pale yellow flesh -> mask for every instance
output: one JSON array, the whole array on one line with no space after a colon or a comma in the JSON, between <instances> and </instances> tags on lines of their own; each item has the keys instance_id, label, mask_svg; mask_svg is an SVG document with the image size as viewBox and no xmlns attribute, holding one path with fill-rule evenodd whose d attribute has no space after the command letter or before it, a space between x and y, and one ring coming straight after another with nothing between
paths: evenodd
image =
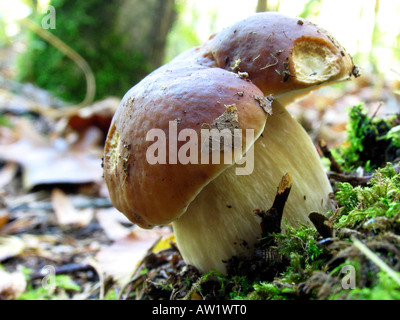
<instances>
[{"instance_id":1,"label":"pale yellow flesh","mask_svg":"<svg viewBox=\"0 0 400 320\"><path fill-rule=\"evenodd\" d=\"M298 41L295 45L292 51L292 59L294 64L295 74L297 81L310 85L313 85L326 82L339 74L340 70L339 58L327 47L325 45L310 41Z\"/></svg>"},{"instance_id":2,"label":"pale yellow flesh","mask_svg":"<svg viewBox=\"0 0 400 320\"><path fill-rule=\"evenodd\" d=\"M291 116L282 106L276 103L273 107L274 114L268 118L265 129L254 145L254 172L250 175L236 175L235 166L228 169L206 186L189 206L186 213L178 220L173 222L173 226L179 249L186 263L195 266L203 273L213 269L226 273L226 261L233 256L252 256L253 248L261 231L258 219L253 214L254 209L268 210L273 203L280 180L285 173L290 172L293 178L293 185L284 212L284 218L292 225L299 223L309 223L308 214L314 211L325 212L330 209L329 194L332 190L314 146L306 132Z\"/></svg>"}]
</instances>

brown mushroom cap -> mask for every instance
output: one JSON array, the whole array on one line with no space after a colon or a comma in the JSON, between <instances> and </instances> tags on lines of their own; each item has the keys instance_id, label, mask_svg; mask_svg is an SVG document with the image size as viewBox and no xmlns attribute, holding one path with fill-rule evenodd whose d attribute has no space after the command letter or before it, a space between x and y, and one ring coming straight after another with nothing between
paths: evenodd
<instances>
[{"instance_id":1,"label":"brown mushroom cap","mask_svg":"<svg viewBox=\"0 0 400 320\"><path fill-rule=\"evenodd\" d=\"M104 174L112 202L116 208L125 214L133 222L144 228L166 224L176 219L185 212L186 208L204 186L230 165L226 164L180 164L171 164L168 158L169 150L169 121L176 121L178 133L182 129L193 129L201 137L200 131L203 124L211 124L226 111L226 106L233 105L237 108L239 129L254 129L254 137L257 138L263 130L267 116L266 112L261 108L259 98L263 97L262 92L253 84L240 78L234 73L215 68L174 66L174 68L163 67L146 78L138 85L132 88L124 97L113 119L106 142L104 160ZM155 142L146 140L147 133L154 128L161 129L166 133L167 143L167 164L150 164L146 159L146 150ZM177 150L187 142L178 141ZM200 163L201 141L198 142Z\"/></svg>"},{"instance_id":2,"label":"brown mushroom cap","mask_svg":"<svg viewBox=\"0 0 400 320\"><path fill-rule=\"evenodd\" d=\"M210 38L200 50L205 64L237 72L247 73L250 80L266 95L272 94L276 97L286 93L327 83L349 79L353 75L358 76L352 60L343 47L326 31L305 19L289 17L279 13L267 12L253 15L223 30Z\"/></svg>"}]
</instances>

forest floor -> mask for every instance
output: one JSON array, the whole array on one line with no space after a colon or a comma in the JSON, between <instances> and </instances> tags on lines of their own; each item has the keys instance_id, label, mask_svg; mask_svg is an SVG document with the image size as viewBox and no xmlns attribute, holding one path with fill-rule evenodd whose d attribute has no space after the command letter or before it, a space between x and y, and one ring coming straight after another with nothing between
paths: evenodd
<instances>
[{"instance_id":1,"label":"forest floor","mask_svg":"<svg viewBox=\"0 0 400 320\"><path fill-rule=\"evenodd\" d=\"M374 146L383 139L375 119L383 119L388 124L385 133L399 125L399 82L386 82L371 76L365 76L353 83L320 90L289 107L290 112L301 122L320 149L335 193L332 198L338 209L333 212L316 214L312 220L315 226L305 226L298 229L289 228L286 234L271 233L272 241L267 244L260 242L253 260L231 259L227 277L214 271L202 276L195 268L185 264L174 241L171 226L142 231L112 207L102 175L101 162L105 136L113 114L119 103L119 98L111 97L81 109L66 106L43 91L29 84L14 83L4 68L0 77L0 299L217 299L383 299L400 298L400 205L399 147L391 146L384 158L375 159L382 169L377 174L373 167L373 159L364 159L359 155L360 165L351 167L339 161L347 161L344 156L334 165L329 151L342 146L349 147L349 112L347 108L363 103L364 115L369 122L365 129L375 134ZM392 162L392 166L385 167L386 162ZM270 208L253 208L265 211Z\"/></svg>"}]
</instances>

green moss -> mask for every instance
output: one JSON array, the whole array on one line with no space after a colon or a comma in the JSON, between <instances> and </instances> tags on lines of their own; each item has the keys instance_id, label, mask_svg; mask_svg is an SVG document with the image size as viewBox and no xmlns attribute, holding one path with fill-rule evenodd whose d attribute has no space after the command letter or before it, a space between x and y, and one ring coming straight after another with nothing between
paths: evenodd
<instances>
[{"instance_id":1,"label":"green moss","mask_svg":"<svg viewBox=\"0 0 400 320\"><path fill-rule=\"evenodd\" d=\"M389 130L385 137L387 140L391 140L393 143L395 147L400 148L400 125L394 127Z\"/></svg>"},{"instance_id":2,"label":"green moss","mask_svg":"<svg viewBox=\"0 0 400 320\"><path fill-rule=\"evenodd\" d=\"M369 116L362 103L349 109L349 119L346 131L347 139L344 144L337 149L332 149L331 152L338 164L346 171L351 171L360 166L369 171L383 166L388 162L394 161L397 156L398 149L400 144L399 130L394 116L387 120Z\"/></svg>"},{"instance_id":3,"label":"green moss","mask_svg":"<svg viewBox=\"0 0 400 320\"><path fill-rule=\"evenodd\" d=\"M117 300L118 296L117 292L113 289L111 289L111 291L110 289L104 297L104 300Z\"/></svg>"},{"instance_id":4,"label":"green moss","mask_svg":"<svg viewBox=\"0 0 400 320\"><path fill-rule=\"evenodd\" d=\"M5 127L12 128L12 123L10 121L9 117L6 115L4 115L0 114L0 127Z\"/></svg>"},{"instance_id":5,"label":"green moss","mask_svg":"<svg viewBox=\"0 0 400 320\"><path fill-rule=\"evenodd\" d=\"M246 299L248 293L253 291L253 282L249 281L248 276L225 276L220 272L215 270L211 270L200 278L196 286L200 293L204 296L210 295L215 298L216 296L220 299L229 300L239 300Z\"/></svg>"},{"instance_id":6,"label":"green moss","mask_svg":"<svg viewBox=\"0 0 400 320\"><path fill-rule=\"evenodd\" d=\"M355 288L349 291L345 292L342 291L336 295L331 298L333 299L342 296L346 294L347 299L352 300L400 300L400 287L389 275L382 271L377 274L377 279L375 283L369 287L359 288Z\"/></svg>"},{"instance_id":7,"label":"green moss","mask_svg":"<svg viewBox=\"0 0 400 320\"><path fill-rule=\"evenodd\" d=\"M336 200L338 200L341 207L341 214L344 215L348 214L350 211L354 209L359 202L358 195L357 191L353 187L350 183L338 183L337 187L337 191L335 196Z\"/></svg>"},{"instance_id":8,"label":"green moss","mask_svg":"<svg viewBox=\"0 0 400 320\"><path fill-rule=\"evenodd\" d=\"M56 8L56 29L47 29L70 46L86 60L92 69L96 80L96 100L111 95L121 96L132 86L143 78L150 70L145 58L137 52L131 52L123 48L124 36L114 31L114 22L120 1L105 2L97 0L79 1L54 0L50 3ZM39 86L50 91L57 96L67 101L76 102L82 101L86 92L86 84L83 72L67 57L62 54L59 50L43 40L31 31L28 36L28 44L26 52L19 57L17 65L18 69L17 80L34 83ZM40 26L43 16L39 16L36 21Z\"/></svg>"},{"instance_id":9,"label":"green moss","mask_svg":"<svg viewBox=\"0 0 400 320\"><path fill-rule=\"evenodd\" d=\"M319 258L323 251L317 244L318 232L312 227L301 226L297 229L287 225L287 229L284 233L278 234L276 236L280 253L289 257L290 264L283 276L285 277L287 282L295 282L297 283L307 278L314 270L318 269L322 262Z\"/></svg>"},{"instance_id":10,"label":"green moss","mask_svg":"<svg viewBox=\"0 0 400 320\"><path fill-rule=\"evenodd\" d=\"M400 300L400 289L398 284L384 272L380 272L378 275L378 282L374 287L370 288L365 288L357 290L351 292L351 298L355 298L361 300Z\"/></svg>"},{"instance_id":11,"label":"green moss","mask_svg":"<svg viewBox=\"0 0 400 320\"><path fill-rule=\"evenodd\" d=\"M294 299L290 296L295 293L295 289L290 287L278 287L278 285L274 283L266 282L260 282L262 283L257 283L253 285L254 290L245 299L252 300L289 300Z\"/></svg>"},{"instance_id":12,"label":"green moss","mask_svg":"<svg viewBox=\"0 0 400 320\"><path fill-rule=\"evenodd\" d=\"M349 183L339 183L336 198L342 208L337 220L336 227L342 227L353 228L370 219L379 216L383 216L400 221L400 175L391 164L387 164L386 168L378 169L369 182L367 187L362 187L358 186L353 188Z\"/></svg>"}]
</instances>

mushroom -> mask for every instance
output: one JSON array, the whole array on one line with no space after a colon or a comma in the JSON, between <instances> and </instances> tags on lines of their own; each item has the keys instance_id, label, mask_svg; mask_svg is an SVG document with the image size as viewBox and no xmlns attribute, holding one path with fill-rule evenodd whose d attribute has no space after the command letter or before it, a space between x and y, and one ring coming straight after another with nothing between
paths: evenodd
<instances>
[{"instance_id":1,"label":"mushroom","mask_svg":"<svg viewBox=\"0 0 400 320\"><path fill-rule=\"evenodd\" d=\"M330 209L329 195L332 190L316 149L302 126L293 119L284 106L312 90L330 83L346 80L358 75L358 70L345 50L324 30L305 20L268 12L256 14L212 36L202 46L188 50L153 72L126 93L112 121L105 146L103 166L105 179L113 205L140 227L147 228L172 223L178 247L186 263L193 265L203 273L213 269L226 273L226 262L233 256L250 257L261 232L260 223L252 211L271 207L279 182L286 173L291 173L293 185L285 206L283 218L293 226L309 223L308 214L312 212L325 212ZM203 129L214 129L235 140L238 131L241 145L227 144L218 136L218 148L210 147L213 136L202 136ZM217 154L220 161L212 161Z\"/></svg>"}]
</instances>

